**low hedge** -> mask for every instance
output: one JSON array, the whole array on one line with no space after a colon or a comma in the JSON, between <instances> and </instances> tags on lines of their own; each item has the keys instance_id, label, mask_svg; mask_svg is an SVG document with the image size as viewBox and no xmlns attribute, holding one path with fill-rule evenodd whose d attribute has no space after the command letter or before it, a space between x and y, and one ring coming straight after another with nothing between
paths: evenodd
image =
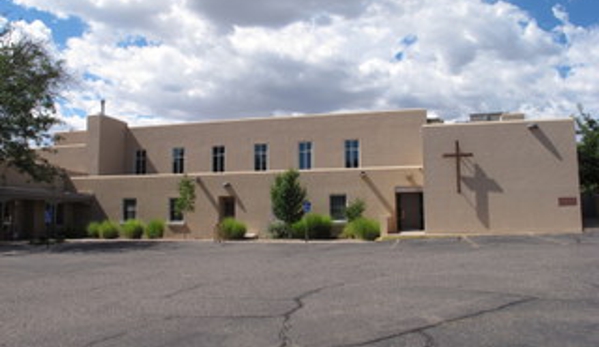
<instances>
[{"instance_id":1,"label":"low hedge","mask_svg":"<svg viewBox=\"0 0 599 347\"><path fill-rule=\"evenodd\" d=\"M293 238L298 238L302 239L306 237L306 231L309 239L328 239L332 237L332 219L328 216L314 213L310 213L303 216L301 220L292 226L292 234Z\"/></svg>"},{"instance_id":2,"label":"low hedge","mask_svg":"<svg viewBox=\"0 0 599 347\"><path fill-rule=\"evenodd\" d=\"M245 224L233 218L226 218L219 224L219 231L221 238L226 240L243 239L245 236L247 229Z\"/></svg>"},{"instance_id":3,"label":"low hedge","mask_svg":"<svg viewBox=\"0 0 599 347\"><path fill-rule=\"evenodd\" d=\"M373 241L380 236L380 225L376 220L360 217L351 222L347 224L341 236L347 238L353 238Z\"/></svg>"},{"instance_id":4,"label":"low hedge","mask_svg":"<svg viewBox=\"0 0 599 347\"><path fill-rule=\"evenodd\" d=\"M154 219L149 222L146 226L145 230L145 234L148 239L162 238L164 234L165 226L166 225L164 220L160 219Z\"/></svg>"},{"instance_id":5,"label":"low hedge","mask_svg":"<svg viewBox=\"0 0 599 347\"><path fill-rule=\"evenodd\" d=\"M100 229L101 223L96 221L93 221L88 224L86 229L87 233L87 236L91 238L99 238L100 236Z\"/></svg>"},{"instance_id":6,"label":"low hedge","mask_svg":"<svg viewBox=\"0 0 599 347\"><path fill-rule=\"evenodd\" d=\"M140 220L134 219L128 219L121 227L121 236L126 238L133 239L140 239L144 232L144 224Z\"/></svg>"},{"instance_id":7,"label":"low hedge","mask_svg":"<svg viewBox=\"0 0 599 347\"><path fill-rule=\"evenodd\" d=\"M100 232L100 236L105 239L114 239L119 237L119 233L120 229L118 224L115 222L110 220L106 220L101 223L101 224L99 228Z\"/></svg>"}]
</instances>

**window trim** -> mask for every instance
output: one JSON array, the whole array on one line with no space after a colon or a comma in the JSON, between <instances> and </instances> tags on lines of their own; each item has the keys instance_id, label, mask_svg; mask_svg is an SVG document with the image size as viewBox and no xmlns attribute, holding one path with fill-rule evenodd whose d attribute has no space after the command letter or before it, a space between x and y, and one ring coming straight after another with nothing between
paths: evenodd
<instances>
[{"instance_id":1,"label":"window trim","mask_svg":"<svg viewBox=\"0 0 599 347\"><path fill-rule=\"evenodd\" d=\"M135 198L123 198L121 204L121 221L124 222L130 219L136 219L137 217L137 199ZM127 202L133 202L133 218L127 218L128 214L127 206Z\"/></svg>"},{"instance_id":2,"label":"window trim","mask_svg":"<svg viewBox=\"0 0 599 347\"><path fill-rule=\"evenodd\" d=\"M254 143L254 171L268 171L269 167L269 156L268 151L269 153L268 143ZM259 146L264 148L264 151L259 151Z\"/></svg>"},{"instance_id":3,"label":"window trim","mask_svg":"<svg viewBox=\"0 0 599 347\"><path fill-rule=\"evenodd\" d=\"M338 218L334 215L336 211L333 211L333 198L342 197L343 197L344 201L344 205L343 209L345 210L347 207L348 197L347 199L347 194L335 193L337 194L330 194L329 197L329 214L333 222L347 222L347 220L345 216L345 211L343 211L343 217L340 219Z\"/></svg>"},{"instance_id":4,"label":"window trim","mask_svg":"<svg viewBox=\"0 0 599 347\"><path fill-rule=\"evenodd\" d=\"M185 218L184 213L180 214L180 219L172 219L172 217L176 215L175 208L175 206L177 198L169 198L168 201L168 214L167 223L170 224L184 224L185 222Z\"/></svg>"},{"instance_id":5,"label":"window trim","mask_svg":"<svg viewBox=\"0 0 599 347\"><path fill-rule=\"evenodd\" d=\"M139 149L135 151L134 166L134 173L137 175L142 175L147 174L147 151L144 149Z\"/></svg>"},{"instance_id":6,"label":"window trim","mask_svg":"<svg viewBox=\"0 0 599 347\"><path fill-rule=\"evenodd\" d=\"M313 169L314 165L314 157L313 150L314 146L312 141L300 141L298 144L298 169L301 170L309 170ZM307 167L302 167L302 163L306 162L305 161L303 157L303 155L307 155L308 156ZM307 149L302 150L302 145L308 145Z\"/></svg>"},{"instance_id":7,"label":"window trim","mask_svg":"<svg viewBox=\"0 0 599 347\"><path fill-rule=\"evenodd\" d=\"M223 145L219 145L217 146L213 146L212 149L212 172L225 172L226 168L225 164L226 156L226 147ZM223 151L218 151L218 150L222 150Z\"/></svg>"},{"instance_id":8,"label":"window trim","mask_svg":"<svg viewBox=\"0 0 599 347\"><path fill-rule=\"evenodd\" d=\"M173 148L172 149L172 173L175 174L184 174L185 172L185 147L175 147Z\"/></svg>"},{"instance_id":9,"label":"window trim","mask_svg":"<svg viewBox=\"0 0 599 347\"><path fill-rule=\"evenodd\" d=\"M346 139L344 142L344 168L360 168L361 161L360 140L358 139ZM354 142L358 146L351 146ZM355 158L353 157L354 152L356 153ZM353 165L355 160L355 165Z\"/></svg>"}]
</instances>

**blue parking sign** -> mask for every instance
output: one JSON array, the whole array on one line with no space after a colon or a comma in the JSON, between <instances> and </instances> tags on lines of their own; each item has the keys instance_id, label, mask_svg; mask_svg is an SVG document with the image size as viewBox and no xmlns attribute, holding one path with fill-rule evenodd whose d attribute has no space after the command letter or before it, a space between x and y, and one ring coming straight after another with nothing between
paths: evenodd
<instances>
[{"instance_id":1,"label":"blue parking sign","mask_svg":"<svg viewBox=\"0 0 599 347\"><path fill-rule=\"evenodd\" d=\"M311 203L308 201L304 201L303 204L303 211L304 213L308 213L311 212Z\"/></svg>"}]
</instances>

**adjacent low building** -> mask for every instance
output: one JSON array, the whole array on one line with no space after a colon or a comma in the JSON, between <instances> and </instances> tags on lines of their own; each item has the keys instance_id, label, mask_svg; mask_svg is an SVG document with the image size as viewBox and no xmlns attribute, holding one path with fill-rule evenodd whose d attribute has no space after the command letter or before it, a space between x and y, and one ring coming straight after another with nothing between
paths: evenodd
<instances>
[{"instance_id":1,"label":"adjacent low building","mask_svg":"<svg viewBox=\"0 0 599 347\"><path fill-rule=\"evenodd\" d=\"M399 111L233 120L131 128L122 121L103 115L88 116L87 131L66 132L47 158L67 171L67 179L53 186L35 187L13 178L0 189L3 218L3 238L41 234L45 223L23 223L22 219L38 220L48 202L57 213L54 218L65 228L80 228L92 220L111 219L121 221L131 218L146 220L161 218L167 221L169 237L211 238L217 222L230 215L246 223L250 232L263 236L275 218L271 212L270 189L276 175L290 168L299 169L313 212L330 215L339 225L344 223L343 209L358 197L367 203L366 216L380 221L384 233L423 231L430 233L462 233L581 232L581 225L574 126L572 120L526 120L520 115L477 116L474 122L458 124L427 124L426 110ZM174 202L178 195L178 184L185 175L196 183L196 210L181 217L174 212ZM35 197L15 193L20 189L35 189Z\"/></svg>"}]
</instances>

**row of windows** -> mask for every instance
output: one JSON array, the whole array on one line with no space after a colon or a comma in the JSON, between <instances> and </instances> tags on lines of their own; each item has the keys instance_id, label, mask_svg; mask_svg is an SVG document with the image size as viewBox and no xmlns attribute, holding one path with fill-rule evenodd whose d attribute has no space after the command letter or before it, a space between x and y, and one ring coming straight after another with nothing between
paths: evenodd
<instances>
[{"instance_id":1,"label":"row of windows","mask_svg":"<svg viewBox=\"0 0 599 347\"><path fill-rule=\"evenodd\" d=\"M345 140L345 168L356 168L360 166L360 147L359 140ZM299 142L298 149L298 166L300 170L308 170L313 168L313 146L311 141ZM268 170L268 144L262 143L254 144L254 171L264 171ZM225 172L225 146L214 146L212 149L212 172ZM185 172L185 148L181 147L177 147L172 149L172 173L179 174ZM145 150L141 149L136 151L135 160L135 174L143 174L147 173L147 155Z\"/></svg>"},{"instance_id":2,"label":"row of windows","mask_svg":"<svg viewBox=\"0 0 599 347\"><path fill-rule=\"evenodd\" d=\"M341 221L345 220L345 209L347 205L347 195L339 194L337 195L330 195L329 200L329 212L332 219L336 221ZM123 199L122 206L122 220L124 221L137 218L137 199L133 198ZM177 212L176 205L176 198L169 198L168 203L168 218L169 222L183 222L183 215Z\"/></svg>"}]
</instances>

